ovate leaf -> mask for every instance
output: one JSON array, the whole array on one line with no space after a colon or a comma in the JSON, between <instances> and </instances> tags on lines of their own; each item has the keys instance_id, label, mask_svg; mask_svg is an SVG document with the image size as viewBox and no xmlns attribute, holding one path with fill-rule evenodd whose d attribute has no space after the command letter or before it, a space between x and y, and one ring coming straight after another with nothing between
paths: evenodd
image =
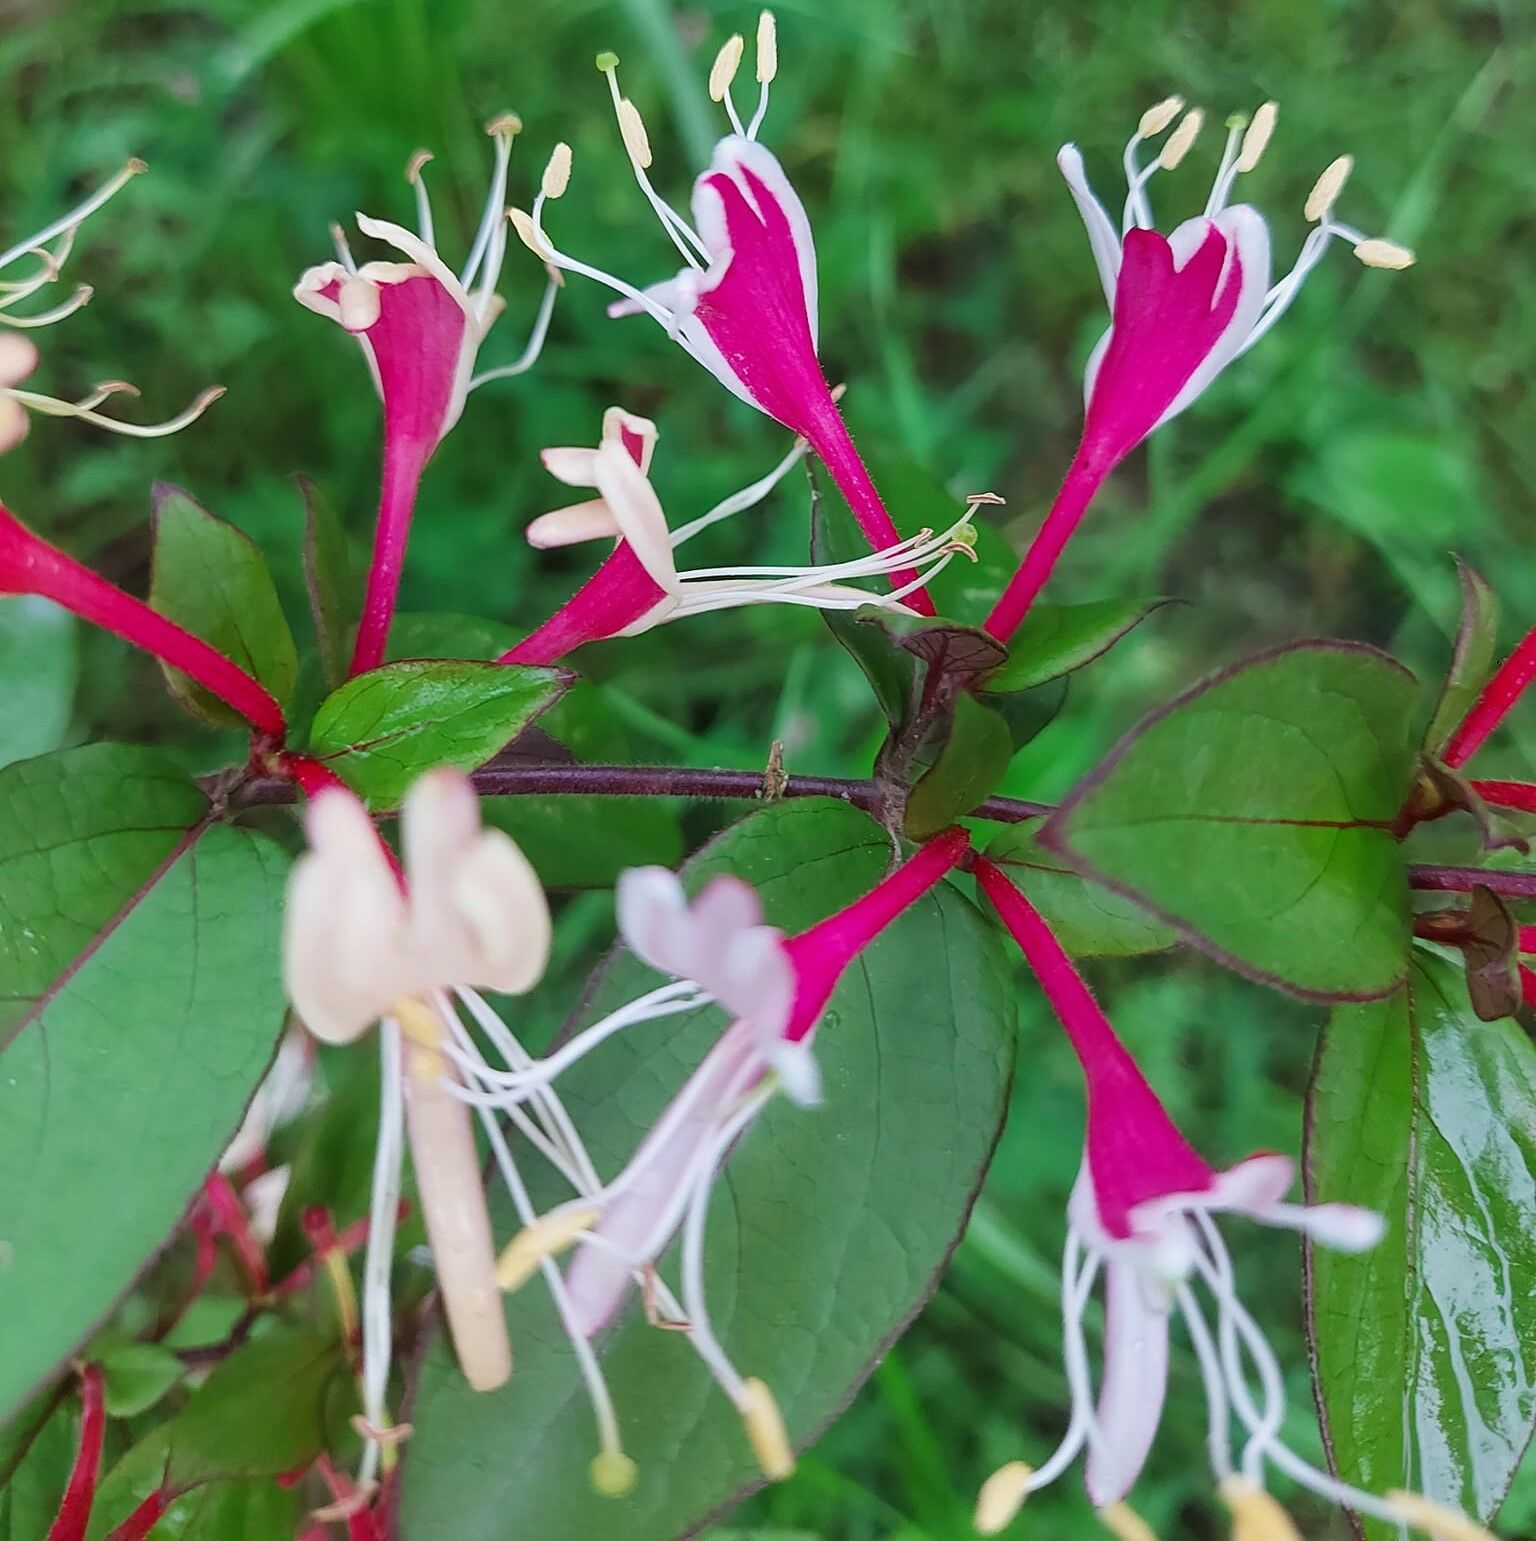
<instances>
[{"instance_id":1,"label":"ovate leaf","mask_svg":"<svg viewBox=\"0 0 1536 1541\"><path fill-rule=\"evenodd\" d=\"M0 1318L27 1328L0 1334L0 1416L11 1409L87 1336L173 1227L234 1129L271 1053L283 1013L277 941L285 857L269 841L228 827L202 827L197 789L150 753L102 746L25 762L0 773L0 913L4 918L0 973L5 1009L0 1065Z\"/></svg>"},{"instance_id":2,"label":"ovate leaf","mask_svg":"<svg viewBox=\"0 0 1536 1541\"><path fill-rule=\"evenodd\" d=\"M289 698L297 673L297 652L264 556L245 534L206 510L181 488L159 483L154 491L154 551L150 600L153 607L213 647L261 682L280 703ZM167 667L166 676L174 692L196 715L222 725L247 726L243 717L180 672Z\"/></svg>"},{"instance_id":3,"label":"ovate leaf","mask_svg":"<svg viewBox=\"0 0 1536 1541\"><path fill-rule=\"evenodd\" d=\"M945 886L899 920L843 980L816 1039L826 1102L808 1111L777 1098L739 1143L711 1210L706 1272L715 1328L736 1362L774 1387L796 1445L806 1444L840 1409L927 1296L962 1226L1000 1124L1010 1063L1014 1003L998 938L958 890ZM490 1396L470 1392L440 1340L428 1350L411 1416L416 1431L405 1461L400 1530L414 1541L586 1541L601 1534L650 1541L687 1534L758 1479L738 1418L680 1334L648 1328L636 1300L601 1346L627 1448L640 1467L637 1489L621 1502L594 1496L585 1479L595 1440L574 1362L542 1287L528 1286L509 1303L517 1367L508 1386ZM686 868L693 888L715 872L735 872L758 886L771 922L796 931L867 891L887 867L890 840L871 820L842 804L820 799L767 806L727 831ZM611 1041L612 1055L596 1054L561 1084L601 1174L612 1175L725 1024L713 1008ZM600 978L583 1023L653 986L657 976L621 950Z\"/></svg>"},{"instance_id":4,"label":"ovate leaf","mask_svg":"<svg viewBox=\"0 0 1536 1541\"><path fill-rule=\"evenodd\" d=\"M1068 605L1034 604L1007 645L1008 659L988 676L984 689L989 693L1005 693L1028 689L1082 668L1104 654L1149 615L1169 601L1162 599L1144 600L1110 600Z\"/></svg>"},{"instance_id":5,"label":"ovate leaf","mask_svg":"<svg viewBox=\"0 0 1536 1541\"><path fill-rule=\"evenodd\" d=\"M1071 869L1125 896L1230 967L1310 999L1366 999L1389 993L1405 975L1409 933L1408 892L1403 857L1391 827L1408 789L1417 750L1412 735L1415 694L1413 677L1387 656L1360 644L1310 641L1282 646L1223 670L1144 719L1069 796L1040 832L1039 843Z\"/></svg>"},{"instance_id":6,"label":"ovate leaf","mask_svg":"<svg viewBox=\"0 0 1536 1541\"><path fill-rule=\"evenodd\" d=\"M1462 596L1462 609L1448 670L1430 725L1425 732L1424 747L1432 755L1440 752L1491 675L1496 657L1499 606L1497 596L1484 578L1459 558L1457 564Z\"/></svg>"},{"instance_id":7,"label":"ovate leaf","mask_svg":"<svg viewBox=\"0 0 1536 1541\"><path fill-rule=\"evenodd\" d=\"M387 665L351 679L322 703L313 722L309 749L363 797L378 807L392 806L424 771L444 764L467 770L478 766L511 740L563 692L571 676L559 669L463 661L409 661Z\"/></svg>"},{"instance_id":8,"label":"ovate leaf","mask_svg":"<svg viewBox=\"0 0 1536 1541\"><path fill-rule=\"evenodd\" d=\"M1389 1223L1383 1243L1361 1256L1311 1249L1309 1315L1320 1401L1332 1461L1343 1478L1368 1490L1415 1488L1487 1522L1503 1498L1536 1423L1536 1116L1536 1050L1515 1023L1478 1021L1457 967L1428 952L1418 953L1407 985L1380 1002L1336 1010L1320 1052L1309 1102L1309 1191L1313 1201L1346 1200L1379 1210ZM1382 1541L1397 1531L1373 1523L1366 1528Z\"/></svg>"},{"instance_id":9,"label":"ovate leaf","mask_svg":"<svg viewBox=\"0 0 1536 1541\"><path fill-rule=\"evenodd\" d=\"M105 1352L100 1359L104 1382L105 1405L108 1415L115 1418L134 1417L152 1407L184 1377L186 1370L182 1362L173 1352L156 1343L125 1343Z\"/></svg>"},{"instance_id":10,"label":"ovate leaf","mask_svg":"<svg viewBox=\"0 0 1536 1541\"><path fill-rule=\"evenodd\" d=\"M932 836L983 801L995 788L1006 770L1014 748L1007 724L999 714L970 694L956 696L950 730L938 757L912 789L906 807L905 828L911 838L920 840Z\"/></svg>"}]
</instances>

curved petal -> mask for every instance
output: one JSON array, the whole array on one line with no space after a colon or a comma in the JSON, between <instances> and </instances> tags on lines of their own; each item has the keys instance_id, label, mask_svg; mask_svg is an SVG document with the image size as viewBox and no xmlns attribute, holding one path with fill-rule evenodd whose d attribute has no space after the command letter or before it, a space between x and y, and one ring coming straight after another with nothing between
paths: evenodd
<instances>
[{"instance_id":1,"label":"curved petal","mask_svg":"<svg viewBox=\"0 0 1536 1541\"><path fill-rule=\"evenodd\" d=\"M1168 1362L1168 1302L1158 1298L1133 1263L1110 1254L1104 1264L1106 1313L1103 1374L1084 1476L1091 1501L1100 1509L1122 1500L1131 1489L1142 1470L1158 1428L1166 1394Z\"/></svg>"},{"instance_id":2,"label":"curved petal","mask_svg":"<svg viewBox=\"0 0 1536 1541\"><path fill-rule=\"evenodd\" d=\"M611 440L598 447L594 463L595 488L612 511L624 539L651 580L666 594L676 593L680 587L665 515L654 489L624 448Z\"/></svg>"},{"instance_id":3,"label":"curved petal","mask_svg":"<svg viewBox=\"0 0 1536 1541\"><path fill-rule=\"evenodd\" d=\"M1113 308L1115 286L1120 271L1121 237L1101 203L1093 193L1088 183L1081 154L1075 145L1068 143L1058 152L1057 163L1085 226L1091 250L1108 305Z\"/></svg>"}]
</instances>

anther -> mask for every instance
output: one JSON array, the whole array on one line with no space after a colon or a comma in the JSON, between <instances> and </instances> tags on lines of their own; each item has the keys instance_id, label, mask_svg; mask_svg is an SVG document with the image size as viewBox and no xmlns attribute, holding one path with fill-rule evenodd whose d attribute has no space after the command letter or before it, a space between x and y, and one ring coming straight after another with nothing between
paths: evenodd
<instances>
[{"instance_id":1,"label":"anther","mask_svg":"<svg viewBox=\"0 0 1536 1541\"><path fill-rule=\"evenodd\" d=\"M785 1481L794 1471L795 1461L781 1413L771 1392L764 1382L754 1377L744 1381L740 1408L748 1439L764 1476L771 1481Z\"/></svg>"},{"instance_id":2,"label":"anther","mask_svg":"<svg viewBox=\"0 0 1536 1541\"><path fill-rule=\"evenodd\" d=\"M1256 111L1252 121L1247 127L1235 165L1236 173L1246 173L1252 171L1262 158L1275 129L1278 109L1275 101L1266 101Z\"/></svg>"},{"instance_id":3,"label":"anther","mask_svg":"<svg viewBox=\"0 0 1536 1541\"><path fill-rule=\"evenodd\" d=\"M1099 1510L1099 1521L1120 1541L1157 1541L1156 1534L1143 1518L1125 1502L1121 1501Z\"/></svg>"},{"instance_id":4,"label":"anther","mask_svg":"<svg viewBox=\"0 0 1536 1541\"><path fill-rule=\"evenodd\" d=\"M766 85L772 82L776 76L778 66L776 24L773 12L765 10L760 15L757 28L755 53L756 67L755 72L757 83Z\"/></svg>"},{"instance_id":5,"label":"anther","mask_svg":"<svg viewBox=\"0 0 1536 1541\"><path fill-rule=\"evenodd\" d=\"M424 167L435 158L432 151L425 149L418 149L411 157L405 172L405 181L413 186L417 183Z\"/></svg>"},{"instance_id":6,"label":"anther","mask_svg":"<svg viewBox=\"0 0 1536 1541\"><path fill-rule=\"evenodd\" d=\"M553 148L541 180L541 189L544 196L551 200L559 199L567 189L571 173L572 153L568 143L561 141Z\"/></svg>"},{"instance_id":7,"label":"anther","mask_svg":"<svg viewBox=\"0 0 1536 1541\"><path fill-rule=\"evenodd\" d=\"M1220 1484L1219 1491L1233 1518L1232 1541L1301 1541L1300 1535L1287 1512L1268 1492L1242 1477L1230 1476Z\"/></svg>"},{"instance_id":8,"label":"anther","mask_svg":"<svg viewBox=\"0 0 1536 1541\"><path fill-rule=\"evenodd\" d=\"M1353 169L1353 156L1345 154L1338 157L1320 175L1308 195L1304 208L1304 216L1309 223L1316 223L1328 214L1342 191Z\"/></svg>"},{"instance_id":9,"label":"anther","mask_svg":"<svg viewBox=\"0 0 1536 1541\"><path fill-rule=\"evenodd\" d=\"M620 1450L604 1450L594 1457L588 1468L589 1481L594 1491L605 1497L617 1498L625 1496L632 1490L637 1479L638 1469L635 1462Z\"/></svg>"},{"instance_id":10,"label":"anther","mask_svg":"<svg viewBox=\"0 0 1536 1541\"><path fill-rule=\"evenodd\" d=\"M652 163L652 153L647 134L638 111L630 99L622 97L617 106L617 114L621 135L627 152L634 163L642 169L648 169Z\"/></svg>"},{"instance_id":11,"label":"anther","mask_svg":"<svg viewBox=\"0 0 1536 1541\"><path fill-rule=\"evenodd\" d=\"M1010 1524L1021 1508L1029 1492L1029 1484L1033 1474L1032 1468L1022 1461L1014 1460L1003 1465L984 1482L979 1492L973 1516L974 1528L982 1535L997 1535Z\"/></svg>"},{"instance_id":12,"label":"anther","mask_svg":"<svg viewBox=\"0 0 1536 1541\"><path fill-rule=\"evenodd\" d=\"M540 1218L521 1231L504 1249L496 1265L497 1285L505 1292L515 1291L529 1279L543 1261L564 1251L595 1224L601 1214L597 1208L581 1208Z\"/></svg>"},{"instance_id":13,"label":"anther","mask_svg":"<svg viewBox=\"0 0 1536 1541\"><path fill-rule=\"evenodd\" d=\"M1166 129L1184 108L1185 100L1181 95L1171 95L1144 111L1139 121L1136 136L1143 140L1155 137Z\"/></svg>"},{"instance_id":14,"label":"anther","mask_svg":"<svg viewBox=\"0 0 1536 1541\"><path fill-rule=\"evenodd\" d=\"M507 215L522 243L536 255L547 262L553 255L553 248L547 239L543 237L535 226L531 217L526 211L516 207L508 208Z\"/></svg>"},{"instance_id":15,"label":"anther","mask_svg":"<svg viewBox=\"0 0 1536 1541\"><path fill-rule=\"evenodd\" d=\"M1412 250L1395 242L1380 238L1371 238L1354 245L1353 252L1357 259L1367 267L1390 270L1401 270L1413 266L1417 258Z\"/></svg>"},{"instance_id":16,"label":"anther","mask_svg":"<svg viewBox=\"0 0 1536 1541\"><path fill-rule=\"evenodd\" d=\"M1394 1489L1383 1496L1405 1523L1436 1537L1440 1541L1497 1541L1492 1533L1459 1511L1416 1493Z\"/></svg>"},{"instance_id":17,"label":"anther","mask_svg":"<svg viewBox=\"0 0 1536 1541\"><path fill-rule=\"evenodd\" d=\"M708 88L710 99L718 104L723 101L740 67L745 47L744 39L741 34L733 34L721 47L711 68L708 81Z\"/></svg>"},{"instance_id":18,"label":"anther","mask_svg":"<svg viewBox=\"0 0 1536 1541\"><path fill-rule=\"evenodd\" d=\"M135 156L129 158L124 167L127 174L136 176L146 173L148 169L147 163L141 158Z\"/></svg>"},{"instance_id":19,"label":"anther","mask_svg":"<svg viewBox=\"0 0 1536 1541\"><path fill-rule=\"evenodd\" d=\"M489 121L484 127L488 136L513 138L523 130L523 121L517 113L509 111L501 114Z\"/></svg>"},{"instance_id":20,"label":"anther","mask_svg":"<svg viewBox=\"0 0 1536 1541\"><path fill-rule=\"evenodd\" d=\"M1159 155L1157 164L1164 170L1173 171L1183 160L1200 134L1205 119L1202 109L1196 108L1187 113L1167 141Z\"/></svg>"}]
</instances>

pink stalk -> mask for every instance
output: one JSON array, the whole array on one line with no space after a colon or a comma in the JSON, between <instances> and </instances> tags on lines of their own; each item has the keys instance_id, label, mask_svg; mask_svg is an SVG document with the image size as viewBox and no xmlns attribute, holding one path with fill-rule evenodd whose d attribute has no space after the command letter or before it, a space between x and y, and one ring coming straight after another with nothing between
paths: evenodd
<instances>
[{"instance_id":1,"label":"pink stalk","mask_svg":"<svg viewBox=\"0 0 1536 1541\"><path fill-rule=\"evenodd\" d=\"M59 1511L48 1531L46 1541L84 1541L98 1483L105 1425L104 1388L102 1372L98 1365L88 1364L81 1371L81 1417L78 1447Z\"/></svg>"},{"instance_id":2,"label":"pink stalk","mask_svg":"<svg viewBox=\"0 0 1536 1541\"><path fill-rule=\"evenodd\" d=\"M389 433L387 424L379 508L373 549L362 612L349 671L352 676L375 668L382 664L398 595L407 543L422 474L436 444L418 438Z\"/></svg>"},{"instance_id":3,"label":"pink stalk","mask_svg":"<svg viewBox=\"0 0 1536 1541\"><path fill-rule=\"evenodd\" d=\"M21 525L7 510L0 506L0 594L34 594L53 601L80 618L115 635L187 675L248 720L261 733L280 741L287 730L283 712L269 692L245 671L197 637L80 564Z\"/></svg>"},{"instance_id":4,"label":"pink stalk","mask_svg":"<svg viewBox=\"0 0 1536 1541\"><path fill-rule=\"evenodd\" d=\"M1522 954L1530 956L1536 954L1536 926L1524 925L1519 927L1518 938L1518 951Z\"/></svg>"},{"instance_id":5,"label":"pink stalk","mask_svg":"<svg viewBox=\"0 0 1536 1541\"><path fill-rule=\"evenodd\" d=\"M1011 580L983 624L987 632L1005 643L1011 638L1050 577L1055 566L1115 462L1088 450L1086 438L1070 465L1056 499Z\"/></svg>"},{"instance_id":6,"label":"pink stalk","mask_svg":"<svg viewBox=\"0 0 1536 1541\"><path fill-rule=\"evenodd\" d=\"M1529 1008L1536 1009L1536 973L1528 965L1520 964L1519 972L1523 1003Z\"/></svg>"},{"instance_id":7,"label":"pink stalk","mask_svg":"<svg viewBox=\"0 0 1536 1541\"><path fill-rule=\"evenodd\" d=\"M283 753L279 762L282 769L310 798L327 789L346 789L346 783L321 761L311 756L295 753Z\"/></svg>"},{"instance_id":8,"label":"pink stalk","mask_svg":"<svg viewBox=\"0 0 1536 1541\"><path fill-rule=\"evenodd\" d=\"M844 969L882 930L904 912L957 865L969 851L969 835L957 827L935 837L863 897L785 943L795 970L797 984L794 1008L783 1037L790 1042L803 1041L814 1028Z\"/></svg>"},{"instance_id":9,"label":"pink stalk","mask_svg":"<svg viewBox=\"0 0 1536 1541\"><path fill-rule=\"evenodd\" d=\"M1474 779L1470 783L1473 790L1487 803L1494 806L1525 812L1536 813L1536 785L1515 781Z\"/></svg>"},{"instance_id":10,"label":"pink stalk","mask_svg":"<svg viewBox=\"0 0 1536 1541\"><path fill-rule=\"evenodd\" d=\"M1495 673L1466 714L1447 745L1442 758L1452 769L1461 766L1481 747L1536 676L1536 628L1532 628Z\"/></svg>"},{"instance_id":11,"label":"pink stalk","mask_svg":"<svg viewBox=\"0 0 1536 1541\"><path fill-rule=\"evenodd\" d=\"M228 1237L253 1294L265 1294L269 1282L264 1250L250 1228L249 1220L243 1203L223 1174L216 1171L205 1180L202 1197L213 1217L217 1231Z\"/></svg>"},{"instance_id":12,"label":"pink stalk","mask_svg":"<svg viewBox=\"0 0 1536 1541\"><path fill-rule=\"evenodd\" d=\"M157 1490L142 1501L123 1522L108 1534L105 1541L145 1541L167 1509L168 1500L162 1491Z\"/></svg>"},{"instance_id":13,"label":"pink stalk","mask_svg":"<svg viewBox=\"0 0 1536 1541\"><path fill-rule=\"evenodd\" d=\"M612 636L647 613L666 597L625 540L621 540L592 576L549 620L496 660L501 663L543 665L554 663L582 644Z\"/></svg>"}]
</instances>

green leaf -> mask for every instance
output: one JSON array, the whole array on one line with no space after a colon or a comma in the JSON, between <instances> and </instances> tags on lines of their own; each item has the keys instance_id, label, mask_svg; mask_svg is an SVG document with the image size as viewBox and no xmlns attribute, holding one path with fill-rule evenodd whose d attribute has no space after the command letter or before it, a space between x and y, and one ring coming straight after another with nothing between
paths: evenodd
<instances>
[{"instance_id":1,"label":"green leaf","mask_svg":"<svg viewBox=\"0 0 1536 1541\"><path fill-rule=\"evenodd\" d=\"M150 601L153 607L209 644L263 684L281 704L290 696L297 674L297 653L266 562L256 545L239 530L207 511L180 487L157 483L154 493L154 549ZM166 667L165 674L175 695L196 715L220 725L245 727L245 718L178 671Z\"/></svg>"},{"instance_id":2,"label":"green leaf","mask_svg":"<svg viewBox=\"0 0 1536 1541\"><path fill-rule=\"evenodd\" d=\"M182 1379L186 1371L180 1359L166 1348L154 1343L128 1343L117 1346L102 1355L100 1361L104 1382L106 1412L113 1418L134 1417L152 1407Z\"/></svg>"},{"instance_id":3,"label":"green leaf","mask_svg":"<svg viewBox=\"0 0 1536 1541\"><path fill-rule=\"evenodd\" d=\"M305 510L303 566L306 591L324 678L332 690L345 680L351 642L357 622L360 597L355 588L345 530L332 504L309 478L295 477Z\"/></svg>"},{"instance_id":4,"label":"green leaf","mask_svg":"<svg viewBox=\"0 0 1536 1541\"><path fill-rule=\"evenodd\" d=\"M0 773L0 907L6 944L0 951L0 993L6 1003L0 1064L0 1216L4 1216L0 1319L27 1323L27 1331L0 1334L0 1415L12 1408L90 1332L169 1233L232 1132L266 1064L283 1017L277 937L285 856L270 842L241 830L192 824L202 803L194 788L147 752L100 746L28 761Z\"/></svg>"},{"instance_id":5,"label":"green leaf","mask_svg":"<svg viewBox=\"0 0 1536 1541\"><path fill-rule=\"evenodd\" d=\"M816 1040L826 1104L806 1111L777 1098L739 1144L711 1215L707 1265L714 1323L729 1354L775 1389L795 1444L803 1445L834 1417L931 1290L966 1216L1001 1122L1012 1050L1013 994L999 940L961 893L946 885L897 922L842 982ZM621 1502L594 1496L585 1479L595 1440L571 1355L542 1288L528 1287L509 1302L517 1367L508 1386L489 1396L470 1393L439 1340L428 1350L411 1415L416 1431L404 1468L400 1532L416 1541L580 1541L606 1534L647 1541L687 1534L756 1480L738 1417L679 1334L649 1329L635 1301L602 1345L627 1448L640 1467L638 1488ZM796 931L868 890L889 862L889 838L861 813L828 799L767 806L735 825L687 866L690 885L727 870L758 885L771 922ZM612 1040L613 1056L594 1055L561 1084L600 1171L614 1171L725 1023L712 1009ZM600 978L583 1023L652 985L656 976L621 950Z\"/></svg>"},{"instance_id":6,"label":"green leaf","mask_svg":"<svg viewBox=\"0 0 1536 1541\"><path fill-rule=\"evenodd\" d=\"M1448 670L1435 710L1424 737L1424 747L1429 754L1440 753L1494 670L1500 606L1496 595L1488 583L1470 565L1457 558L1457 568L1462 594L1462 609Z\"/></svg>"},{"instance_id":7,"label":"green leaf","mask_svg":"<svg viewBox=\"0 0 1536 1541\"><path fill-rule=\"evenodd\" d=\"M1006 770L1014 748L1006 721L995 711L968 693L956 696L947 740L935 761L912 788L906 805L905 832L918 841L932 836L975 807L994 790Z\"/></svg>"},{"instance_id":8,"label":"green leaf","mask_svg":"<svg viewBox=\"0 0 1536 1541\"><path fill-rule=\"evenodd\" d=\"M1135 901L1221 963L1307 999L1361 1000L1388 994L1405 975L1409 933L1408 891L1401 847L1391 828L1408 788L1417 750L1411 733L1415 702L1414 679L1389 657L1357 643L1307 641L1281 646L1220 671L1144 719L1070 795L1040 831L1039 844L1071 869Z\"/></svg>"},{"instance_id":9,"label":"green leaf","mask_svg":"<svg viewBox=\"0 0 1536 1541\"><path fill-rule=\"evenodd\" d=\"M311 729L309 751L327 761L329 767L375 807L393 806L421 774L437 765L450 765L467 770L479 766L513 739L563 692L571 676L563 670L472 661L409 661L387 665L351 679L321 704Z\"/></svg>"},{"instance_id":10,"label":"green leaf","mask_svg":"<svg viewBox=\"0 0 1536 1541\"><path fill-rule=\"evenodd\" d=\"M1169 601L1159 598L1150 600L1107 600L1068 605L1034 604L1009 643L1007 660L985 679L986 693L1003 693L1029 689L1075 671L1099 658L1146 618Z\"/></svg>"},{"instance_id":11,"label":"green leaf","mask_svg":"<svg viewBox=\"0 0 1536 1541\"><path fill-rule=\"evenodd\" d=\"M1135 956L1165 950L1178 943L1177 931L1153 918L1142 906L1068 870L1036 843L1036 823L1005 827L988 846L987 858L1007 868L1010 876L1033 905L1040 910L1066 951L1076 956Z\"/></svg>"},{"instance_id":12,"label":"green leaf","mask_svg":"<svg viewBox=\"0 0 1536 1541\"><path fill-rule=\"evenodd\" d=\"M0 720L0 766L58 748L68 728L80 669L76 623L69 613L47 600L23 595L0 604L0 694L6 705Z\"/></svg>"},{"instance_id":13,"label":"green leaf","mask_svg":"<svg viewBox=\"0 0 1536 1541\"><path fill-rule=\"evenodd\" d=\"M1308 1177L1312 1201L1347 1200L1381 1211L1389 1224L1383 1243L1358 1257L1311 1248L1309 1314L1320 1400L1332 1461L1345 1480L1374 1491L1399 1487L1424 1491L1487 1522L1501 1502L1536 1424L1536 1109L1536 1051L1517 1025L1477 1021L1455 965L1419 949L1407 986L1382 1001L1335 1011L1320 1052L1309 1102ZM1369 1534L1385 1541L1396 1529L1370 1523Z\"/></svg>"},{"instance_id":14,"label":"green leaf","mask_svg":"<svg viewBox=\"0 0 1536 1541\"><path fill-rule=\"evenodd\" d=\"M80 1419L78 1398L69 1398L52 1411L36 1430L19 1462L0 1488L0 1541L37 1541L48 1534L66 1488L76 1452Z\"/></svg>"}]
</instances>

